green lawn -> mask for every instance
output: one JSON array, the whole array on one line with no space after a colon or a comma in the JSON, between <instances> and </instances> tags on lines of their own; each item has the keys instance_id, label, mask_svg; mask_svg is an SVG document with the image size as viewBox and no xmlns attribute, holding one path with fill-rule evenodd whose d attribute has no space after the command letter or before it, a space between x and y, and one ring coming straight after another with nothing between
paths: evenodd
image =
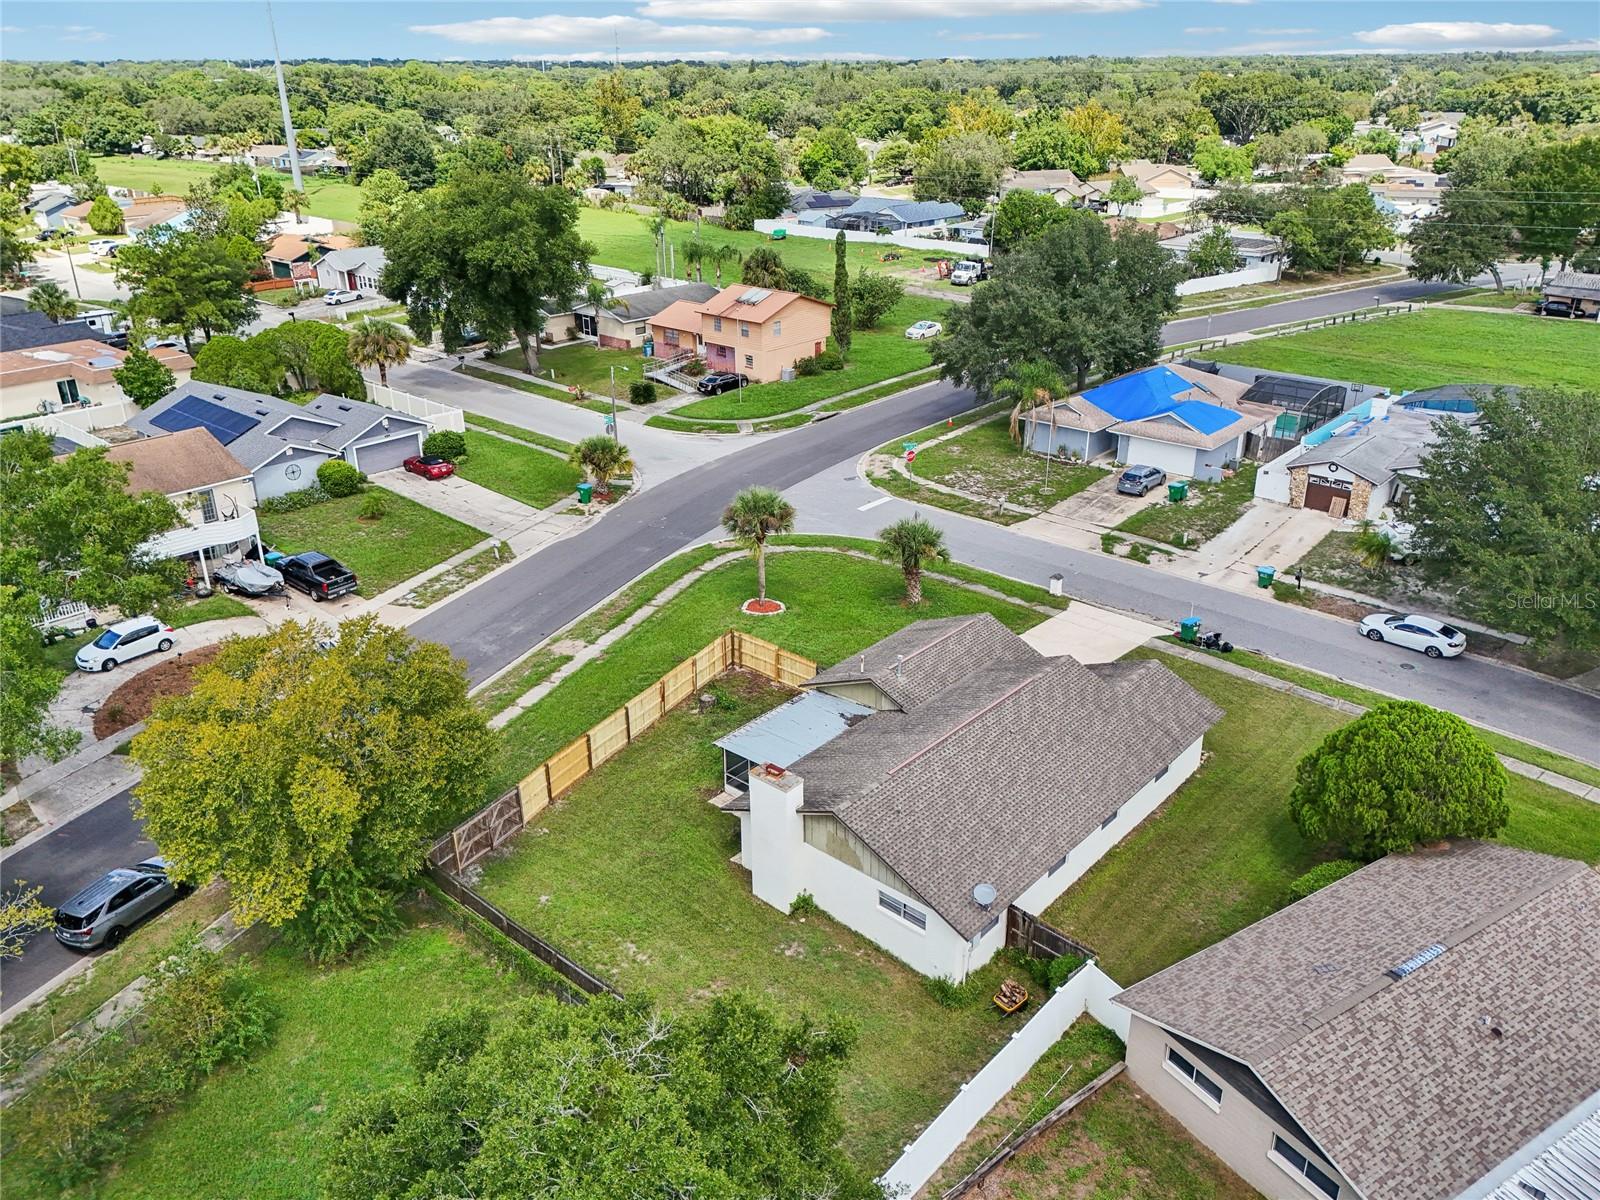
<instances>
[{"instance_id":1,"label":"green lawn","mask_svg":"<svg viewBox=\"0 0 1600 1200\"><path fill-rule=\"evenodd\" d=\"M1290 818L1287 803L1298 761L1347 718L1327 707L1197 664L1162 656L1160 660L1227 711L1205 740L1212 758L1168 801L1047 910L1045 918L1095 949L1106 972L1126 986L1239 930L1282 906L1288 883L1319 860L1338 856L1336 848L1308 845ZM1526 848L1600 862L1600 807L1513 774L1508 789L1513 818L1500 840ZM1137 650L1134 656L1149 657L1159 652Z\"/></svg>"},{"instance_id":2,"label":"green lawn","mask_svg":"<svg viewBox=\"0 0 1600 1200\"><path fill-rule=\"evenodd\" d=\"M859 388L866 387L898 375L925 370L930 362L928 342L905 339L904 330L917 320L941 318L947 305L924 297L906 296L885 316L876 330L855 333L845 369L793 380L751 385L739 392L730 392L696 401L673 411L678 418L756 419L774 416Z\"/></svg>"},{"instance_id":3,"label":"green lawn","mask_svg":"<svg viewBox=\"0 0 1600 1200\"><path fill-rule=\"evenodd\" d=\"M1014 1029L987 1001L1004 968L991 964L956 1007L941 1007L921 977L826 916L790 917L753 898L747 875L727 861L738 849L737 822L706 801L722 789L722 757L711 741L786 698L787 692L742 675L710 685L719 702L708 714L679 709L552 807L485 869L480 889L492 902L631 994L648 995L669 1009L734 990L749 992L788 1014L844 1015L858 1024L860 1038L840 1084L845 1147L865 1168L882 1170ZM558 688L538 708L561 707ZM628 642L654 641L643 626Z\"/></svg>"},{"instance_id":4,"label":"green lawn","mask_svg":"<svg viewBox=\"0 0 1600 1200\"><path fill-rule=\"evenodd\" d=\"M1231 477L1215 483L1190 481L1187 501L1179 504L1159 502L1145 506L1114 528L1120 531L1179 546L1195 547L1216 536L1236 521L1253 499L1253 490L1258 464L1247 461Z\"/></svg>"},{"instance_id":5,"label":"green lawn","mask_svg":"<svg viewBox=\"0 0 1600 1200\"><path fill-rule=\"evenodd\" d=\"M216 164L179 159L155 159L140 155L93 158L98 176L105 184L164 194L186 194L193 183L214 174L218 168ZM360 186L346 181L307 175L302 178L309 202L306 210L309 214L352 223L358 220L361 192ZM290 176L264 169L258 173L263 177L275 177L282 180L286 188L292 184Z\"/></svg>"},{"instance_id":6,"label":"green lawn","mask_svg":"<svg viewBox=\"0 0 1600 1200\"><path fill-rule=\"evenodd\" d=\"M934 581L925 583L925 603L915 611L903 606L903 580L890 566L818 550L768 556L768 594L788 605L787 612L767 618L741 614L738 605L755 594L754 566L749 560L720 567L694 582L606 652L561 683L544 702L506 726L500 763L490 796L499 794L539 763L729 627L741 628L823 664L835 662L913 621L972 612L990 611L1015 630L1027 629L1044 618L1040 612L970 590Z\"/></svg>"},{"instance_id":7,"label":"green lawn","mask_svg":"<svg viewBox=\"0 0 1600 1200\"><path fill-rule=\"evenodd\" d=\"M328 501L289 513L260 513L261 537L287 555L314 549L337 559L359 576L359 594L370 598L474 545L485 537L480 531L383 488L368 487L383 496L387 506L386 516L370 522L357 518L363 494Z\"/></svg>"},{"instance_id":8,"label":"green lawn","mask_svg":"<svg viewBox=\"0 0 1600 1200\"><path fill-rule=\"evenodd\" d=\"M498 432L528 443L545 447L566 456L573 448L573 444L544 434L473 412L469 411L466 414L466 424L471 428L483 429Z\"/></svg>"},{"instance_id":9,"label":"green lawn","mask_svg":"<svg viewBox=\"0 0 1600 1200\"><path fill-rule=\"evenodd\" d=\"M938 368L930 368L906 378L887 383L838 399L822 406L819 411L824 412L845 411L935 380L939 377Z\"/></svg>"},{"instance_id":10,"label":"green lawn","mask_svg":"<svg viewBox=\"0 0 1600 1200\"><path fill-rule=\"evenodd\" d=\"M214 620L255 615L255 610L242 601L218 590L208 597L186 603L173 610L167 618L168 623L175 628L182 628Z\"/></svg>"},{"instance_id":11,"label":"green lawn","mask_svg":"<svg viewBox=\"0 0 1600 1200\"><path fill-rule=\"evenodd\" d=\"M521 445L490 434L468 429L465 434L469 453L457 466L457 473L463 478L541 510L576 494L576 485L583 476L580 471L566 462L542 450Z\"/></svg>"},{"instance_id":12,"label":"green lawn","mask_svg":"<svg viewBox=\"0 0 1600 1200\"><path fill-rule=\"evenodd\" d=\"M616 385L618 399L626 403L629 383L641 380L645 360L639 350L606 348L582 342L540 351L540 373L563 386L577 386L600 397L610 398L611 368L616 368ZM492 356L491 361L512 370L523 371L525 367L520 350L514 347Z\"/></svg>"},{"instance_id":13,"label":"green lawn","mask_svg":"<svg viewBox=\"0 0 1600 1200\"><path fill-rule=\"evenodd\" d=\"M1593 386L1595 360L1600 354L1600 330L1594 323L1438 310L1431 311L1251 341L1208 352L1207 356L1227 362L1301 374L1351 380L1400 389L1417 389L1453 383Z\"/></svg>"},{"instance_id":14,"label":"green lawn","mask_svg":"<svg viewBox=\"0 0 1600 1200\"><path fill-rule=\"evenodd\" d=\"M323 1163L341 1148L327 1138L331 1120L356 1096L399 1082L408 1074L411 1043L425 1021L474 1001L500 1008L528 992L529 986L474 949L459 931L434 914L382 949L362 953L350 964L319 970L280 943L269 948L257 960L258 976L281 1014L272 1044L248 1064L211 1079L169 1116L152 1124L136 1141L122 1167L107 1178L95 1195L108 1198L250 1197L254 1200L314 1200Z\"/></svg>"},{"instance_id":15,"label":"green lawn","mask_svg":"<svg viewBox=\"0 0 1600 1200\"><path fill-rule=\"evenodd\" d=\"M1003 501L1036 511L1044 510L1105 478L1111 472L1100 467L1049 462L1039 455L1024 452L1011 440L1006 420L984 423L958 436L919 451L909 469L915 475L996 502Z\"/></svg>"},{"instance_id":16,"label":"green lawn","mask_svg":"<svg viewBox=\"0 0 1600 1200\"><path fill-rule=\"evenodd\" d=\"M479 380L519 390L555 401L571 403L595 412L609 415L611 411L609 400L582 399L547 386L542 386L529 379L512 376L505 373L468 364L458 368L462 373Z\"/></svg>"}]
</instances>

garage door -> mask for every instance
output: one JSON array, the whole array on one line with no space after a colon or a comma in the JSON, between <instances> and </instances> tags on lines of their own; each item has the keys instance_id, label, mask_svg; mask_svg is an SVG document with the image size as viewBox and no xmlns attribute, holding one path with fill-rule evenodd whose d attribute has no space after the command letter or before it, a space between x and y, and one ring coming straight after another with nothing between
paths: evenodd
<instances>
[{"instance_id":1,"label":"garage door","mask_svg":"<svg viewBox=\"0 0 1600 1200\"><path fill-rule=\"evenodd\" d=\"M1351 481L1347 479L1337 479L1308 475L1304 507L1312 510L1337 513L1343 516L1348 510L1351 493Z\"/></svg>"},{"instance_id":2,"label":"garage door","mask_svg":"<svg viewBox=\"0 0 1600 1200\"><path fill-rule=\"evenodd\" d=\"M421 454L420 435L413 433L396 438L361 445L356 448L356 466L364 473L372 475L384 470L400 467L407 458Z\"/></svg>"}]
</instances>

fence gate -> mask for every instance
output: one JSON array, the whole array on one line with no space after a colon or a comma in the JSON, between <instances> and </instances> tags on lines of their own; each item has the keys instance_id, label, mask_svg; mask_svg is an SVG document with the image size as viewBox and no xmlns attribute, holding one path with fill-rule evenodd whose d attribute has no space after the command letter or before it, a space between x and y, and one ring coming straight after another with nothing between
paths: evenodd
<instances>
[{"instance_id":1,"label":"fence gate","mask_svg":"<svg viewBox=\"0 0 1600 1200\"><path fill-rule=\"evenodd\" d=\"M476 814L454 830L451 837L456 873L462 872L519 832L524 824L519 791L514 788L498 800Z\"/></svg>"},{"instance_id":2,"label":"fence gate","mask_svg":"<svg viewBox=\"0 0 1600 1200\"><path fill-rule=\"evenodd\" d=\"M1005 946L1020 950L1031 957L1051 959L1073 954L1088 960L1096 957L1092 950L1045 922L1040 918L1013 905L1007 908Z\"/></svg>"}]
</instances>

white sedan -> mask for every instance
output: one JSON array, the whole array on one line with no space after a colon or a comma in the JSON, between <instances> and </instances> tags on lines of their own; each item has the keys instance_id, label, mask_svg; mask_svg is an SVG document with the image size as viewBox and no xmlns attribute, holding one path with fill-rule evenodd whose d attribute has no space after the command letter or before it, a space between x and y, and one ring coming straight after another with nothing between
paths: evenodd
<instances>
[{"instance_id":1,"label":"white sedan","mask_svg":"<svg viewBox=\"0 0 1600 1200\"><path fill-rule=\"evenodd\" d=\"M910 339L921 340L935 337L942 332L942 325L938 322L927 320L923 320L915 323L906 330L905 336Z\"/></svg>"},{"instance_id":2,"label":"white sedan","mask_svg":"<svg viewBox=\"0 0 1600 1200\"><path fill-rule=\"evenodd\" d=\"M1413 614L1401 615L1385 613L1373 613L1359 623L1359 631L1368 639L1379 642L1389 642L1424 653L1431 658L1455 657L1463 652L1466 642L1465 635L1459 630L1434 618Z\"/></svg>"},{"instance_id":3,"label":"white sedan","mask_svg":"<svg viewBox=\"0 0 1600 1200\"><path fill-rule=\"evenodd\" d=\"M335 306L362 299L362 294L357 291L342 289L330 289L324 296L325 305Z\"/></svg>"}]
</instances>

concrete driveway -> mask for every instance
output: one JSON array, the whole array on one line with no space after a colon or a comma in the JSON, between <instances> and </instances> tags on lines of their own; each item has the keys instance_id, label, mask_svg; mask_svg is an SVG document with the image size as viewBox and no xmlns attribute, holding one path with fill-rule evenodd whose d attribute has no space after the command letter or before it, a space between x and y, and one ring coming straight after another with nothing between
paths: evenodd
<instances>
[{"instance_id":1,"label":"concrete driveway","mask_svg":"<svg viewBox=\"0 0 1600 1200\"><path fill-rule=\"evenodd\" d=\"M400 468L379 472L372 477L374 483L438 512L481 530L485 533L503 539L537 521L542 513L526 504L456 475L439 480L429 480Z\"/></svg>"},{"instance_id":2,"label":"concrete driveway","mask_svg":"<svg viewBox=\"0 0 1600 1200\"><path fill-rule=\"evenodd\" d=\"M1115 490L1119 472L1114 472L1048 510L1015 526L1021 532L1050 541L1083 549L1099 549L1101 535L1146 506L1164 500L1165 489L1153 489L1144 497L1122 494Z\"/></svg>"},{"instance_id":3,"label":"concrete driveway","mask_svg":"<svg viewBox=\"0 0 1600 1200\"><path fill-rule=\"evenodd\" d=\"M1129 615L1075 600L1067 610L1022 634L1023 640L1041 654L1054 657L1068 655L1085 664L1113 662L1151 639L1171 632L1170 628Z\"/></svg>"}]
</instances>

